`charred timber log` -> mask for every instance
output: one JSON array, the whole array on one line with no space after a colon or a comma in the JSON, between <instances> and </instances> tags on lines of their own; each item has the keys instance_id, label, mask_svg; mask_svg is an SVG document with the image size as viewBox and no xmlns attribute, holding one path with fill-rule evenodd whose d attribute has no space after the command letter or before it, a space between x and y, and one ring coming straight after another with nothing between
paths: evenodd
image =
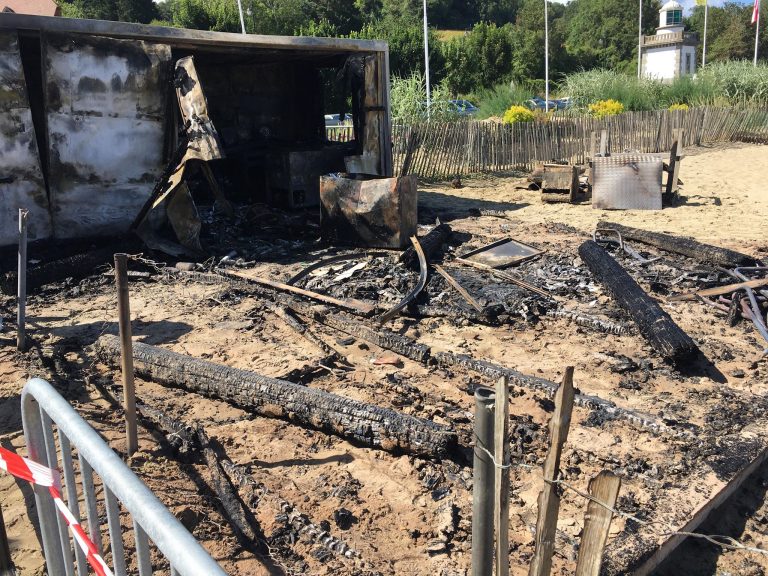
<instances>
[{"instance_id":1,"label":"charred timber log","mask_svg":"<svg viewBox=\"0 0 768 576\"><path fill-rule=\"evenodd\" d=\"M593 241L589 240L583 243L578 250L579 255L594 276L606 289L619 306L629 314L643 336L659 354L678 363L693 357L698 351L695 343L654 300L650 298L618 262L613 259L603 248Z\"/></svg>"},{"instance_id":2,"label":"charred timber log","mask_svg":"<svg viewBox=\"0 0 768 576\"><path fill-rule=\"evenodd\" d=\"M724 248L699 242L690 238L681 237L634 228L608 222L598 223L598 228L608 228L618 231L624 239L628 239L650 245L665 251L680 254L694 259L698 261L731 268L741 266L750 266L755 264L756 259L745 254Z\"/></svg>"},{"instance_id":3,"label":"charred timber log","mask_svg":"<svg viewBox=\"0 0 768 576\"><path fill-rule=\"evenodd\" d=\"M448 239L452 232L451 226L441 222L422 238L419 241L428 262L432 256L438 253L443 245ZM415 270L419 270L419 260L415 249L412 245L402 253L399 259L406 267Z\"/></svg>"},{"instance_id":4,"label":"charred timber log","mask_svg":"<svg viewBox=\"0 0 768 576\"><path fill-rule=\"evenodd\" d=\"M246 509L237 492L222 468L205 432L201 427L196 427L195 432L204 459L211 475L212 487L223 510L233 529L238 540L243 548L250 550L262 548L259 544L263 539L257 524L251 513Z\"/></svg>"},{"instance_id":5,"label":"charred timber log","mask_svg":"<svg viewBox=\"0 0 768 576\"><path fill-rule=\"evenodd\" d=\"M303 316L387 350L392 351L415 361L426 364L430 357L431 351L429 347L400 334L383 328L373 329L356 319L341 313L330 314L325 309L307 306L295 302L291 307L294 311Z\"/></svg>"},{"instance_id":6,"label":"charred timber log","mask_svg":"<svg viewBox=\"0 0 768 576\"><path fill-rule=\"evenodd\" d=\"M134 346L134 363L137 374L163 384L182 388L209 397L220 398L261 415L281 418L337 434L358 443L387 450L409 452L426 456L440 457L448 453L457 441L456 433L448 427L388 409L284 381L260 375L254 372L212 363L137 342ZM117 367L120 362L120 346L118 337L106 335L98 339L95 345L96 354L104 362Z\"/></svg>"},{"instance_id":7,"label":"charred timber log","mask_svg":"<svg viewBox=\"0 0 768 576\"><path fill-rule=\"evenodd\" d=\"M112 247L97 249L57 260L51 261L27 270L27 291L35 290L45 285L63 281L67 278L81 279L94 273L94 269L99 266L107 264L112 261L116 248ZM6 294L15 294L17 282L17 271L11 271L0 276L0 291Z\"/></svg>"},{"instance_id":8,"label":"charred timber log","mask_svg":"<svg viewBox=\"0 0 768 576\"><path fill-rule=\"evenodd\" d=\"M554 397L559 385L549 380L524 374L512 369L500 366L486 361L478 360L466 355L441 352L435 354L434 358L439 367L450 368L461 367L485 376L491 381L496 381L502 377L506 377L510 384L530 390L541 392L550 397ZM574 399L575 405L592 410L600 411L611 418L621 419L641 428L646 429L656 434L662 434L666 433L675 436L685 436L685 432L674 430L651 415L619 407L612 402L592 395L577 393Z\"/></svg>"},{"instance_id":9,"label":"charred timber log","mask_svg":"<svg viewBox=\"0 0 768 576\"><path fill-rule=\"evenodd\" d=\"M186 424L169 416L160 410L137 401L136 407L140 417L152 423L160 430L164 432L166 441L174 454L184 458L188 457L197 450L195 445L197 440L195 430L192 426Z\"/></svg>"},{"instance_id":10,"label":"charred timber log","mask_svg":"<svg viewBox=\"0 0 768 576\"><path fill-rule=\"evenodd\" d=\"M633 329L630 325L607 320L590 315L569 310L558 309L547 311L546 315L552 317L569 319L578 325L596 330L605 333L620 336L632 333Z\"/></svg>"}]
</instances>

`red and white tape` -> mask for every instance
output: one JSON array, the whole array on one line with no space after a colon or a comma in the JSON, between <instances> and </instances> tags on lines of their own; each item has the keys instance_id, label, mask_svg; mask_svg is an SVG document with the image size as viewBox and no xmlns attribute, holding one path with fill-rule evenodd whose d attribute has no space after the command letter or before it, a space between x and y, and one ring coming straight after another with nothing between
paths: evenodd
<instances>
[{"instance_id":1,"label":"red and white tape","mask_svg":"<svg viewBox=\"0 0 768 576\"><path fill-rule=\"evenodd\" d=\"M28 459L22 457L0 446L0 470L3 470L16 477L48 488L56 507L65 519L73 535L75 541L85 555L88 562L98 576L113 576L112 572L98 552L97 548L89 538L76 518L63 501L61 495L61 478L58 470L54 470Z\"/></svg>"}]
</instances>

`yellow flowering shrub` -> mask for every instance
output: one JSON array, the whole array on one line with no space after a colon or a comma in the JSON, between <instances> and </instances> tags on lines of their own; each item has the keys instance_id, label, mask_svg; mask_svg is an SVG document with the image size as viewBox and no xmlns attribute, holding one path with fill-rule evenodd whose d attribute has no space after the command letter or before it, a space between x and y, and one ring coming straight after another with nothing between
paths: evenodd
<instances>
[{"instance_id":1,"label":"yellow flowering shrub","mask_svg":"<svg viewBox=\"0 0 768 576\"><path fill-rule=\"evenodd\" d=\"M529 122L534 121L535 117L534 113L526 107L518 105L514 105L505 111L503 118L503 124L512 124L520 122Z\"/></svg>"},{"instance_id":2,"label":"yellow flowering shrub","mask_svg":"<svg viewBox=\"0 0 768 576\"><path fill-rule=\"evenodd\" d=\"M607 100L602 100L589 105L589 110L591 114L597 118L602 118L608 116L619 114L625 111L622 103L612 99Z\"/></svg>"},{"instance_id":3,"label":"yellow flowering shrub","mask_svg":"<svg viewBox=\"0 0 768 576\"><path fill-rule=\"evenodd\" d=\"M670 105L669 110L669 111L682 110L686 111L690 108L687 104L683 103L677 103Z\"/></svg>"}]
</instances>

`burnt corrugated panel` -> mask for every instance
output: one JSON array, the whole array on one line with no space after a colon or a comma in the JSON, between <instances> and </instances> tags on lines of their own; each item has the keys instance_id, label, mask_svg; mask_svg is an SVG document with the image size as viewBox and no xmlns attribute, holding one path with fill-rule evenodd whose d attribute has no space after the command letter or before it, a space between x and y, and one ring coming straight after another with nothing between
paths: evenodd
<instances>
[{"instance_id":1,"label":"burnt corrugated panel","mask_svg":"<svg viewBox=\"0 0 768 576\"><path fill-rule=\"evenodd\" d=\"M171 51L168 45L68 35L46 35L43 40L45 97L49 142L50 171L49 180L54 232L57 238L113 234L126 231L151 193L153 186L163 169L165 118L168 99Z\"/></svg>"},{"instance_id":2,"label":"burnt corrugated panel","mask_svg":"<svg viewBox=\"0 0 768 576\"><path fill-rule=\"evenodd\" d=\"M592 207L598 209L635 209L658 210L662 209L661 185L663 162L660 158L649 155L626 155L622 154L608 157L597 157L593 159L592 170Z\"/></svg>"},{"instance_id":3,"label":"burnt corrugated panel","mask_svg":"<svg viewBox=\"0 0 768 576\"><path fill-rule=\"evenodd\" d=\"M50 237L52 233L48 200L42 172L19 49L18 39L15 32L0 32L0 246L16 243L18 235L18 210L23 207L29 211L28 224L28 238L32 240Z\"/></svg>"}]
</instances>

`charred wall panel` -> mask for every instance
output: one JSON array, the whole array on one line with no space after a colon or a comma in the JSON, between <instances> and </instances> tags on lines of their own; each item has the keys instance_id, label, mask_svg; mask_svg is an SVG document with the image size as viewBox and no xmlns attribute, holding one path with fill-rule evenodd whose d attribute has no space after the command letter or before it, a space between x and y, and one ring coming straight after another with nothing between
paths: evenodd
<instances>
[{"instance_id":1,"label":"charred wall panel","mask_svg":"<svg viewBox=\"0 0 768 576\"><path fill-rule=\"evenodd\" d=\"M40 163L39 155L16 32L1 32L0 40L0 246L17 242L18 208L29 209L28 226L28 236L30 240L49 238L52 232L48 199Z\"/></svg>"},{"instance_id":2,"label":"charred wall panel","mask_svg":"<svg viewBox=\"0 0 768 576\"><path fill-rule=\"evenodd\" d=\"M54 235L61 238L89 235L104 235L125 232L149 196L164 166L164 143L170 72L171 51L169 46L138 41L120 41L106 38L51 34L43 37L45 102L47 114L50 171L49 178Z\"/></svg>"}]
</instances>

